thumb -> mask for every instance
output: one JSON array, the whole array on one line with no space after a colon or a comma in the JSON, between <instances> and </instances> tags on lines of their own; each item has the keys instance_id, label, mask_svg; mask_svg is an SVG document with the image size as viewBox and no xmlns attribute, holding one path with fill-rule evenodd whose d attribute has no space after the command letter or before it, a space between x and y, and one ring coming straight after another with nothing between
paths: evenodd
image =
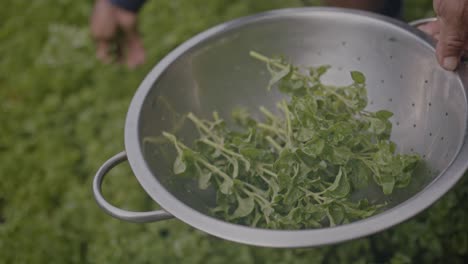
<instances>
[{"instance_id":1,"label":"thumb","mask_svg":"<svg viewBox=\"0 0 468 264\"><path fill-rule=\"evenodd\" d=\"M439 19L440 32L439 39L436 50L438 60L442 67L448 70L452 71L456 69L463 51L466 37L466 32L464 29L464 8L464 1L443 0L438 2L438 5L436 9Z\"/></svg>"},{"instance_id":2,"label":"thumb","mask_svg":"<svg viewBox=\"0 0 468 264\"><path fill-rule=\"evenodd\" d=\"M440 25L441 29L439 39L436 50L438 59L443 68L451 71L455 70L457 66L463 51L464 45L464 41L465 37L461 28L457 25L451 24L441 21Z\"/></svg>"}]
</instances>

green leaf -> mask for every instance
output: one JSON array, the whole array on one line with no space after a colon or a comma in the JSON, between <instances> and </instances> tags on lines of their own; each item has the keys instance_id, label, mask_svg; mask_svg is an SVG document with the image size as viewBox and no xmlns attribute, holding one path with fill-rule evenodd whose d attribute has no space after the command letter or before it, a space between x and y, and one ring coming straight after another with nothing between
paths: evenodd
<instances>
[{"instance_id":1,"label":"green leaf","mask_svg":"<svg viewBox=\"0 0 468 264\"><path fill-rule=\"evenodd\" d=\"M327 190L329 191L333 191L339 187L337 186L339 186L343 175L343 171L341 167L340 166L338 173L335 177L333 184L328 187Z\"/></svg>"},{"instance_id":2,"label":"green leaf","mask_svg":"<svg viewBox=\"0 0 468 264\"><path fill-rule=\"evenodd\" d=\"M391 194L393 191L395 184L395 178L391 176L381 177L381 182L380 184L382 188L384 194L387 195Z\"/></svg>"},{"instance_id":3,"label":"green leaf","mask_svg":"<svg viewBox=\"0 0 468 264\"><path fill-rule=\"evenodd\" d=\"M317 140L316 141L307 143L301 150L306 154L312 157L316 157L321 154L325 146L325 141L321 139Z\"/></svg>"},{"instance_id":4,"label":"green leaf","mask_svg":"<svg viewBox=\"0 0 468 264\"><path fill-rule=\"evenodd\" d=\"M272 192L271 194L274 198L280 190L280 188L278 184L278 180L277 182L276 178L270 178L267 182Z\"/></svg>"},{"instance_id":5,"label":"green leaf","mask_svg":"<svg viewBox=\"0 0 468 264\"><path fill-rule=\"evenodd\" d=\"M362 189L367 187L368 186L369 176L372 175L370 169L367 167L361 162L358 161L353 164L355 164L352 172L354 172L349 175L354 188L358 189Z\"/></svg>"},{"instance_id":6,"label":"green leaf","mask_svg":"<svg viewBox=\"0 0 468 264\"><path fill-rule=\"evenodd\" d=\"M262 210L263 214L267 217L271 215L274 211L274 210L269 203L268 205L262 206Z\"/></svg>"},{"instance_id":7,"label":"green leaf","mask_svg":"<svg viewBox=\"0 0 468 264\"><path fill-rule=\"evenodd\" d=\"M219 184L219 189L221 193L228 195L232 194L233 182L231 179L224 179L224 180L220 186Z\"/></svg>"},{"instance_id":8,"label":"green leaf","mask_svg":"<svg viewBox=\"0 0 468 264\"><path fill-rule=\"evenodd\" d=\"M376 212L379 207L380 206L370 205L367 199L362 199L357 203L347 202L343 202L342 204L347 216L353 220L358 219L362 219L371 216Z\"/></svg>"},{"instance_id":9,"label":"green leaf","mask_svg":"<svg viewBox=\"0 0 468 264\"><path fill-rule=\"evenodd\" d=\"M403 171L406 172L410 172L414 171L419 164L420 162L420 157L417 155L398 155L398 159L400 159L402 163Z\"/></svg>"},{"instance_id":10,"label":"green leaf","mask_svg":"<svg viewBox=\"0 0 468 264\"><path fill-rule=\"evenodd\" d=\"M364 84L366 82L366 78L365 78L364 74L358 71L352 71L351 74L351 76L354 82L360 84Z\"/></svg>"},{"instance_id":11,"label":"green leaf","mask_svg":"<svg viewBox=\"0 0 468 264\"><path fill-rule=\"evenodd\" d=\"M250 214L254 209L255 205L254 200L252 196L249 196L245 198L243 198L236 194L237 198L237 202L238 204L236 209L233 213L231 217L231 219L241 218L246 216Z\"/></svg>"},{"instance_id":12,"label":"green leaf","mask_svg":"<svg viewBox=\"0 0 468 264\"><path fill-rule=\"evenodd\" d=\"M239 173L239 167L238 160L235 158L229 158L231 157L227 158L230 164L230 166L232 169L232 174L231 172L232 178L237 178Z\"/></svg>"},{"instance_id":13,"label":"green leaf","mask_svg":"<svg viewBox=\"0 0 468 264\"><path fill-rule=\"evenodd\" d=\"M396 187L401 188L408 186L411 180L412 176L412 174L408 172L402 172L398 177L398 178L396 182Z\"/></svg>"},{"instance_id":14,"label":"green leaf","mask_svg":"<svg viewBox=\"0 0 468 264\"><path fill-rule=\"evenodd\" d=\"M343 171L343 170L340 166L338 173L335 178L333 183L325 190L333 196L333 197L340 198L344 197L348 195L351 189L347 176Z\"/></svg>"},{"instance_id":15,"label":"green leaf","mask_svg":"<svg viewBox=\"0 0 468 264\"><path fill-rule=\"evenodd\" d=\"M327 209L326 211L326 215L328 219L329 223L329 226L332 227L336 226L336 223L334 218L330 211L330 209Z\"/></svg>"},{"instance_id":16,"label":"green leaf","mask_svg":"<svg viewBox=\"0 0 468 264\"><path fill-rule=\"evenodd\" d=\"M330 225L332 226L341 224L344 219L345 215L345 213L342 207L338 205L334 204L329 207L328 212L329 217L330 221Z\"/></svg>"},{"instance_id":17,"label":"green leaf","mask_svg":"<svg viewBox=\"0 0 468 264\"><path fill-rule=\"evenodd\" d=\"M386 123L381 120L382 119L374 118L370 118L369 121L370 121L370 125L369 130L370 132L378 135L383 133L385 132L387 128Z\"/></svg>"},{"instance_id":18,"label":"green leaf","mask_svg":"<svg viewBox=\"0 0 468 264\"><path fill-rule=\"evenodd\" d=\"M338 185L330 192L333 197L340 198L346 197L350 192L351 190L351 186L349 182L348 178L346 174L345 174L341 176L338 182Z\"/></svg>"},{"instance_id":19,"label":"green leaf","mask_svg":"<svg viewBox=\"0 0 468 264\"><path fill-rule=\"evenodd\" d=\"M303 149L299 149L296 151L296 155L300 160L300 161L308 167L315 169L318 165L318 160L314 157L316 156L307 155L307 154L303 152Z\"/></svg>"},{"instance_id":20,"label":"green leaf","mask_svg":"<svg viewBox=\"0 0 468 264\"><path fill-rule=\"evenodd\" d=\"M181 174L185 172L187 167L187 166L184 160L182 155L178 155L173 165L173 170L175 174Z\"/></svg>"},{"instance_id":21,"label":"green leaf","mask_svg":"<svg viewBox=\"0 0 468 264\"><path fill-rule=\"evenodd\" d=\"M304 208L304 212L310 215L317 221L322 221L326 216L326 210L321 206L316 204L308 203L307 204Z\"/></svg>"},{"instance_id":22,"label":"green leaf","mask_svg":"<svg viewBox=\"0 0 468 264\"><path fill-rule=\"evenodd\" d=\"M326 169L328 167L326 162L323 160L322 159L319 163L319 167L323 169Z\"/></svg>"},{"instance_id":23,"label":"green leaf","mask_svg":"<svg viewBox=\"0 0 468 264\"><path fill-rule=\"evenodd\" d=\"M286 65L284 68L279 71L270 71L272 72L272 76L268 85L268 89L269 89L278 82L291 72L291 65Z\"/></svg>"},{"instance_id":24,"label":"green leaf","mask_svg":"<svg viewBox=\"0 0 468 264\"><path fill-rule=\"evenodd\" d=\"M393 113L389 111L384 110L380 110L375 113L376 117L380 118L378 119L386 120L392 117L393 115Z\"/></svg>"},{"instance_id":25,"label":"green leaf","mask_svg":"<svg viewBox=\"0 0 468 264\"><path fill-rule=\"evenodd\" d=\"M240 149L240 153L245 157L252 160L260 160L262 159L265 154L266 156L265 150L249 147L244 148Z\"/></svg>"},{"instance_id":26,"label":"green leaf","mask_svg":"<svg viewBox=\"0 0 468 264\"><path fill-rule=\"evenodd\" d=\"M326 73L331 67L330 65L321 65L323 66L319 66L315 71L318 77L320 77Z\"/></svg>"},{"instance_id":27,"label":"green leaf","mask_svg":"<svg viewBox=\"0 0 468 264\"><path fill-rule=\"evenodd\" d=\"M291 151L290 149L285 148L280 152L279 156L275 162L274 164L274 168L279 171L283 169L288 169L292 167L297 161L295 156Z\"/></svg>"},{"instance_id":28,"label":"green leaf","mask_svg":"<svg viewBox=\"0 0 468 264\"><path fill-rule=\"evenodd\" d=\"M304 195L302 191L299 188L295 187L291 189L290 190L287 194L284 200L284 203L287 205L292 205L298 201Z\"/></svg>"},{"instance_id":29,"label":"green leaf","mask_svg":"<svg viewBox=\"0 0 468 264\"><path fill-rule=\"evenodd\" d=\"M304 127L300 128L296 134L296 138L298 141L305 142L311 140L314 136L316 134L314 130L310 128L302 128Z\"/></svg>"},{"instance_id":30,"label":"green leaf","mask_svg":"<svg viewBox=\"0 0 468 264\"><path fill-rule=\"evenodd\" d=\"M284 189L289 187L292 182L292 178L291 176L286 174L287 173L279 173L278 176L278 182L280 186L281 189Z\"/></svg>"},{"instance_id":31,"label":"green leaf","mask_svg":"<svg viewBox=\"0 0 468 264\"><path fill-rule=\"evenodd\" d=\"M211 178L212 177L212 173L210 172L206 172L204 171L200 173L198 177L198 187L203 190L207 189L209 187Z\"/></svg>"},{"instance_id":32,"label":"green leaf","mask_svg":"<svg viewBox=\"0 0 468 264\"><path fill-rule=\"evenodd\" d=\"M333 155L331 158L331 160L334 164L339 165L345 165L352 156L353 155L349 148L345 146L341 146L333 149Z\"/></svg>"},{"instance_id":33,"label":"green leaf","mask_svg":"<svg viewBox=\"0 0 468 264\"><path fill-rule=\"evenodd\" d=\"M251 125L255 123L255 120L252 119L249 112L247 108L243 107L237 107L232 111L231 115L234 120L238 125L245 126Z\"/></svg>"}]
</instances>

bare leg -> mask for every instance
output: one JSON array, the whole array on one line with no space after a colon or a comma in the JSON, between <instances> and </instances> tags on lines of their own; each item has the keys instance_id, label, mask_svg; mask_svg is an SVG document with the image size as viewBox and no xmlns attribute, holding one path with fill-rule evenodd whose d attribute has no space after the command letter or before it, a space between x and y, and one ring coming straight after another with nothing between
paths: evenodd
<instances>
[{"instance_id":1,"label":"bare leg","mask_svg":"<svg viewBox=\"0 0 468 264\"><path fill-rule=\"evenodd\" d=\"M144 63L146 55L141 36L138 31L137 26L137 14L117 7L114 7L115 16L120 28L123 30L124 34L123 41L122 45L125 64L130 68L134 68Z\"/></svg>"},{"instance_id":2,"label":"bare leg","mask_svg":"<svg viewBox=\"0 0 468 264\"><path fill-rule=\"evenodd\" d=\"M113 13L113 8L108 0L97 0L93 10L90 23L91 27L91 32L96 42L96 57L100 60L105 63L110 63L112 60L112 56L110 50L111 42L114 38L116 34L118 25Z\"/></svg>"},{"instance_id":3,"label":"bare leg","mask_svg":"<svg viewBox=\"0 0 468 264\"><path fill-rule=\"evenodd\" d=\"M110 0L96 0L90 23L91 31L92 35L96 42L96 57L100 60L106 63L111 63L115 54L111 54L111 47L112 42L116 43L121 49L122 54L116 54L120 58L122 63L126 64L130 68L134 68L139 65L144 63L145 59L145 51L141 37L137 29L137 14L118 7L111 4ZM117 38L117 31L120 30L123 32L123 39Z\"/></svg>"}]
</instances>

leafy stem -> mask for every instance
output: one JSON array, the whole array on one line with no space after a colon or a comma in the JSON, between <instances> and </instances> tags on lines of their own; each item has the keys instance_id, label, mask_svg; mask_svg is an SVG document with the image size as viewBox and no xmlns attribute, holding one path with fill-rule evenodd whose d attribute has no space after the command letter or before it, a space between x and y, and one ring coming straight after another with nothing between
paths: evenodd
<instances>
[{"instance_id":1,"label":"leafy stem","mask_svg":"<svg viewBox=\"0 0 468 264\"><path fill-rule=\"evenodd\" d=\"M225 149L224 145L213 142L206 138L204 138L200 141L214 148L222 151L234 157L239 158L243 163L244 161L244 165L247 171L249 170L250 164L248 160L242 155L226 148Z\"/></svg>"},{"instance_id":2,"label":"leafy stem","mask_svg":"<svg viewBox=\"0 0 468 264\"><path fill-rule=\"evenodd\" d=\"M219 142L222 142L222 138L213 133L211 129L206 126L206 125L192 113L190 112L187 116L195 125L208 135L214 139Z\"/></svg>"},{"instance_id":3,"label":"leafy stem","mask_svg":"<svg viewBox=\"0 0 468 264\"><path fill-rule=\"evenodd\" d=\"M282 151L284 149L270 136L266 136L265 138L275 149L278 153Z\"/></svg>"}]
</instances>

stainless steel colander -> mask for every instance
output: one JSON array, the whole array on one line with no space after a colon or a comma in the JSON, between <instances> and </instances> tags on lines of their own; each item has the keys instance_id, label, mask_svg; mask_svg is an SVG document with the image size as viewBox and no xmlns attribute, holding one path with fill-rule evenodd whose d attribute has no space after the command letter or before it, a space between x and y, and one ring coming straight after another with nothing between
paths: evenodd
<instances>
[{"instance_id":1,"label":"stainless steel colander","mask_svg":"<svg viewBox=\"0 0 468 264\"><path fill-rule=\"evenodd\" d=\"M268 12L224 23L193 37L165 57L147 76L138 89L130 105L125 126L125 151L106 161L96 175L93 187L97 202L106 212L119 219L136 222L157 221L175 217L200 230L225 239L253 245L277 247L301 247L323 245L361 237L386 229L415 215L434 203L460 179L468 166L468 147L466 143L467 97L465 89L468 73L464 64L456 73L444 71L436 62L433 42L418 30L404 23L371 13L327 8L302 8ZM364 72L368 81L369 110L387 109L394 113L392 138L403 153L417 152L424 158L426 166L417 172L409 187L395 192L389 197L381 197L370 189L368 195L390 202L388 209L373 217L336 227L301 230L268 230L232 224L209 216L206 212L207 207L213 205L213 192L200 191L192 181L173 175L171 170L174 154L169 145L161 144L157 137L164 131L177 131L178 136L188 143L198 134L188 122L183 123L183 115L190 111L202 116L209 116L215 109L226 118L234 107L245 106L255 113L261 105L272 109L282 94L266 91L269 75L265 70L265 65L248 56L250 49L269 55L282 54L296 64L313 65L329 64L334 67L324 77L324 81L336 85L350 83L349 71L356 70ZM114 166L127 158L135 175L143 188L164 210L152 212L131 212L119 209L106 202L101 193L101 185L104 175Z\"/></svg>"}]
</instances>

